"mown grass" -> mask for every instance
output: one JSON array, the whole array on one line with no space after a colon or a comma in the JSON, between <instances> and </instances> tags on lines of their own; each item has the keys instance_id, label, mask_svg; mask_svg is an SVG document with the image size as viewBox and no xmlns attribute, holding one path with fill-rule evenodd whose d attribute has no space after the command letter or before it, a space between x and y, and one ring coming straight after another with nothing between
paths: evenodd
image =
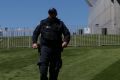
<instances>
[{"instance_id":1,"label":"mown grass","mask_svg":"<svg viewBox=\"0 0 120 80\"><path fill-rule=\"evenodd\" d=\"M120 48L119 46L117 47L88 47L86 48L82 47L78 47L76 48L72 47L66 48L62 54L63 64L62 68L59 75L59 80L120 80ZM17 48L13 49L0 49L0 80L39 80L39 72L38 67L36 64L38 60L38 55L37 50L36 50L29 48Z\"/></svg>"}]
</instances>

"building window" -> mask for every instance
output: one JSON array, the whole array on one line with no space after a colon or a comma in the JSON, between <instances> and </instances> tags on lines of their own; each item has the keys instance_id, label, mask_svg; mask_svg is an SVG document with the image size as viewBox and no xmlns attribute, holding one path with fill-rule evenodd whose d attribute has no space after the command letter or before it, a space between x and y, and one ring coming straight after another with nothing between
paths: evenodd
<instances>
[{"instance_id":1,"label":"building window","mask_svg":"<svg viewBox=\"0 0 120 80\"><path fill-rule=\"evenodd\" d=\"M117 1L119 4L120 6L120 0L117 0Z\"/></svg>"},{"instance_id":2,"label":"building window","mask_svg":"<svg viewBox=\"0 0 120 80\"><path fill-rule=\"evenodd\" d=\"M114 3L114 0L111 0L112 3Z\"/></svg>"},{"instance_id":3,"label":"building window","mask_svg":"<svg viewBox=\"0 0 120 80\"><path fill-rule=\"evenodd\" d=\"M83 29L79 29L79 33L77 34L82 35L84 33Z\"/></svg>"},{"instance_id":4,"label":"building window","mask_svg":"<svg viewBox=\"0 0 120 80\"><path fill-rule=\"evenodd\" d=\"M102 28L102 33L103 35L107 35L107 28Z\"/></svg>"},{"instance_id":5,"label":"building window","mask_svg":"<svg viewBox=\"0 0 120 80\"><path fill-rule=\"evenodd\" d=\"M95 24L96 27L99 27L99 24Z\"/></svg>"}]
</instances>

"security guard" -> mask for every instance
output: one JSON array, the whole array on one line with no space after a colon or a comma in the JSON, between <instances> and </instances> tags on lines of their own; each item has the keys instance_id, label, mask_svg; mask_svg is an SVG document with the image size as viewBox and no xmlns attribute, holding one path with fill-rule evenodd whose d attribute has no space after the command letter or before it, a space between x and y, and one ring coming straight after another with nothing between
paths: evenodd
<instances>
[{"instance_id":1,"label":"security guard","mask_svg":"<svg viewBox=\"0 0 120 80\"><path fill-rule=\"evenodd\" d=\"M57 18L57 10L55 8L51 8L50 10L49 8L48 14L49 14L48 18L47 18L43 20L41 20L40 24L37 26L33 33L32 40L33 42L32 47L34 48L38 48L37 41L39 35L41 34L40 41L40 48L39 46L40 52L40 60L38 64L39 66L41 77L40 75L41 80L48 80L47 74L48 72L48 68L49 70L49 80L57 80L58 74L61 67L62 66L61 53L63 49L63 48L67 47L68 44L70 40L70 33L68 29L65 24L61 20Z\"/></svg>"}]
</instances>

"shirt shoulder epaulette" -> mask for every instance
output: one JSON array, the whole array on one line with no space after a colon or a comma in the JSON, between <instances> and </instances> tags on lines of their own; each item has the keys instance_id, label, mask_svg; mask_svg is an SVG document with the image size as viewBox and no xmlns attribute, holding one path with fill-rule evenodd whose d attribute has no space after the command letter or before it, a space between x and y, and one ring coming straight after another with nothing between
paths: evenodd
<instances>
[{"instance_id":1,"label":"shirt shoulder epaulette","mask_svg":"<svg viewBox=\"0 0 120 80\"><path fill-rule=\"evenodd\" d=\"M41 24L43 24L47 22L47 19L43 19L42 21L41 19Z\"/></svg>"}]
</instances>

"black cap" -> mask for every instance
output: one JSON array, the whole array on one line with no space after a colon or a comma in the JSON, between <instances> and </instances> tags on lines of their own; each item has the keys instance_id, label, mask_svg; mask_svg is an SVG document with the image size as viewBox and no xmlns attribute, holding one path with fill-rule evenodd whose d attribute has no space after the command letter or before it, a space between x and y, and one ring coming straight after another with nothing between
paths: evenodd
<instances>
[{"instance_id":1,"label":"black cap","mask_svg":"<svg viewBox=\"0 0 120 80\"><path fill-rule=\"evenodd\" d=\"M57 17L57 10L54 8L52 8L48 10L48 14L55 14Z\"/></svg>"}]
</instances>

